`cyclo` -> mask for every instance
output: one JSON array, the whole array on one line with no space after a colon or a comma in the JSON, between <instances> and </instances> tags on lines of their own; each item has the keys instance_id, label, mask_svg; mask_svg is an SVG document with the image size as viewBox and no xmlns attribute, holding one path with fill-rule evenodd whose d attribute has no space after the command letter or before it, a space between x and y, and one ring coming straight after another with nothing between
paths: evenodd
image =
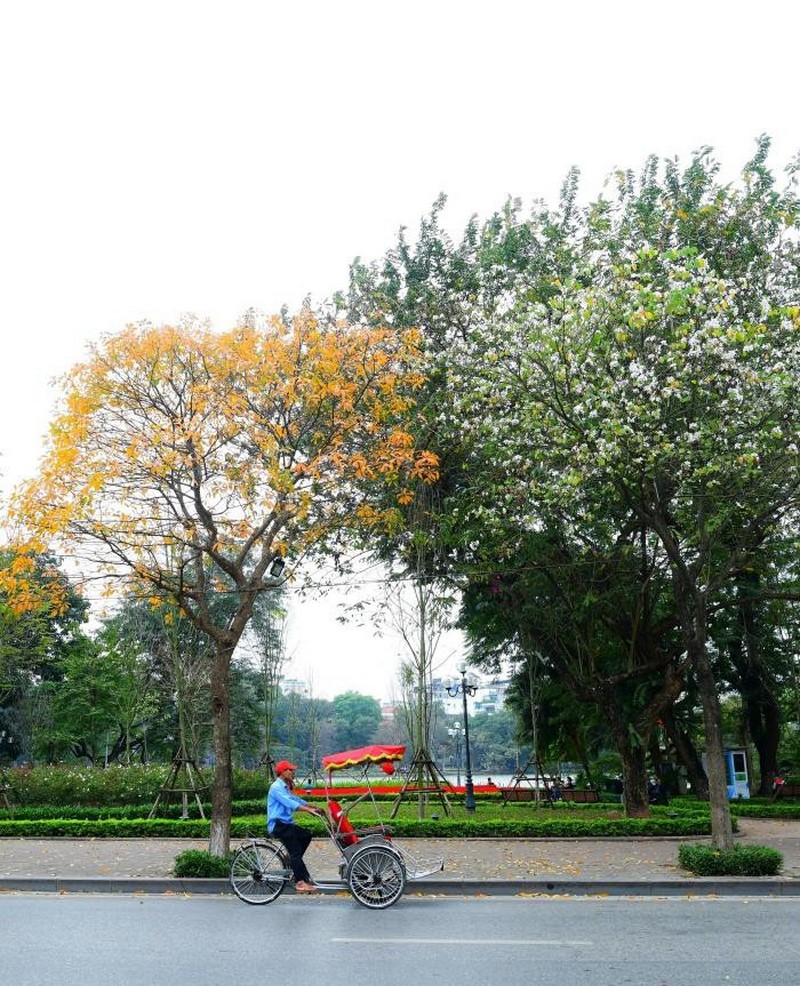
<instances>
[{"instance_id":1,"label":"cyclo","mask_svg":"<svg viewBox=\"0 0 800 986\"><path fill-rule=\"evenodd\" d=\"M340 891L347 888L357 902L370 909L384 909L397 902L404 892L407 880L418 879L443 869L443 858L420 859L395 841L388 826L383 823L370 774L376 767L389 776L394 772L394 763L403 759L406 747L380 745L339 752L323 757L322 764L325 775L326 811L320 813L330 839L340 855L338 882L316 882L321 891ZM293 878L286 850L280 841L267 838L252 838L243 843L232 856L230 880L233 891L243 901L250 904L265 904L276 900ZM333 774L350 773L361 792L354 802L344 807L336 800ZM349 818L355 806L370 802L377 823L368 827L355 827Z\"/></svg>"}]
</instances>

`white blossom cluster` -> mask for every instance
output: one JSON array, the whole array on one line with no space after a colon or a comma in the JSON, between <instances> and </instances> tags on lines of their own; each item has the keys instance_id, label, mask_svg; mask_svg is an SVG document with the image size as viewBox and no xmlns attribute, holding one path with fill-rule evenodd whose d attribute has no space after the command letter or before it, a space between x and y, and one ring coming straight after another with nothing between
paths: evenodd
<instances>
[{"instance_id":1,"label":"white blossom cluster","mask_svg":"<svg viewBox=\"0 0 800 986\"><path fill-rule=\"evenodd\" d=\"M601 500L633 489L640 495L669 497L669 509L681 522L681 529L696 535L698 508L713 499L717 525L729 524L732 516L756 515L766 501L794 502L800 474L800 317L797 308L773 311L765 304L744 315L747 286L716 277L706 260L687 251L664 257L643 251L608 264L589 288L568 282L550 304L510 305L506 316L479 324L449 353L448 388L453 400L442 412L441 427L448 431L459 421L461 441L475 452L475 496L469 509L474 520L501 529L535 530L548 511L557 511L581 524L599 517Z\"/></svg>"}]
</instances>

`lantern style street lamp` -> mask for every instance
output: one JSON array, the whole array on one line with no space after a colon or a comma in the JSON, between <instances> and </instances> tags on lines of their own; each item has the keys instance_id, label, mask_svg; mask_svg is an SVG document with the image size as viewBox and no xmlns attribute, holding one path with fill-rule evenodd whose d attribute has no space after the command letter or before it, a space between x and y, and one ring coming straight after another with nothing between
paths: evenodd
<instances>
[{"instance_id":1,"label":"lantern style street lamp","mask_svg":"<svg viewBox=\"0 0 800 986\"><path fill-rule=\"evenodd\" d=\"M462 738L464 734L462 724L456 723L447 729L448 735L454 739L455 743L455 749L456 783L459 788L461 785L461 764Z\"/></svg>"},{"instance_id":2,"label":"lantern style street lamp","mask_svg":"<svg viewBox=\"0 0 800 986\"><path fill-rule=\"evenodd\" d=\"M471 760L469 738L467 695L474 696L477 690L477 684L467 681L467 666L465 662L457 668L461 676L461 682L455 681L446 686L447 695L454 697L461 693L463 697L464 738L465 760L465 809L470 812L475 810L474 788L471 767Z\"/></svg>"}]
</instances>

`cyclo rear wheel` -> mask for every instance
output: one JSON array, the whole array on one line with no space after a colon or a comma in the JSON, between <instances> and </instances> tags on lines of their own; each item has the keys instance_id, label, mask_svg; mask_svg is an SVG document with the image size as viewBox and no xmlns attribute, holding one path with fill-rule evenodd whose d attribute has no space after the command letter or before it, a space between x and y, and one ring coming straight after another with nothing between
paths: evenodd
<instances>
[{"instance_id":1,"label":"cyclo rear wheel","mask_svg":"<svg viewBox=\"0 0 800 986\"><path fill-rule=\"evenodd\" d=\"M362 905L371 909L381 909L392 906L404 893L406 878L405 868L399 853L387 845L372 843L357 849L349 859L346 874L346 880L352 896Z\"/></svg>"},{"instance_id":2,"label":"cyclo rear wheel","mask_svg":"<svg viewBox=\"0 0 800 986\"><path fill-rule=\"evenodd\" d=\"M253 840L241 846L232 857L230 873L230 883L235 894L243 901L249 904L266 904L276 899L282 893L291 874L288 861L281 846L266 840Z\"/></svg>"}]
</instances>

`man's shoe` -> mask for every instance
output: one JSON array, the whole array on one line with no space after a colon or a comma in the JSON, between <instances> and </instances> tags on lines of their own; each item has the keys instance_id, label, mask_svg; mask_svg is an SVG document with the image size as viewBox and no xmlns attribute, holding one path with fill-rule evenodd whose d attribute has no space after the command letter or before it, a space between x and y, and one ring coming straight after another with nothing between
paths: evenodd
<instances>
[{"instance_id":1,"label":"man's shoe","mask_svg":"<svg viewBox=\"0 0 800 986\"><path fill-rule=\"evenodd\" d=\"M318 887L306 881L297 881L295 884L295 892L299 894L314 894L319 893Z\"/></svg>"}]
</instances>

